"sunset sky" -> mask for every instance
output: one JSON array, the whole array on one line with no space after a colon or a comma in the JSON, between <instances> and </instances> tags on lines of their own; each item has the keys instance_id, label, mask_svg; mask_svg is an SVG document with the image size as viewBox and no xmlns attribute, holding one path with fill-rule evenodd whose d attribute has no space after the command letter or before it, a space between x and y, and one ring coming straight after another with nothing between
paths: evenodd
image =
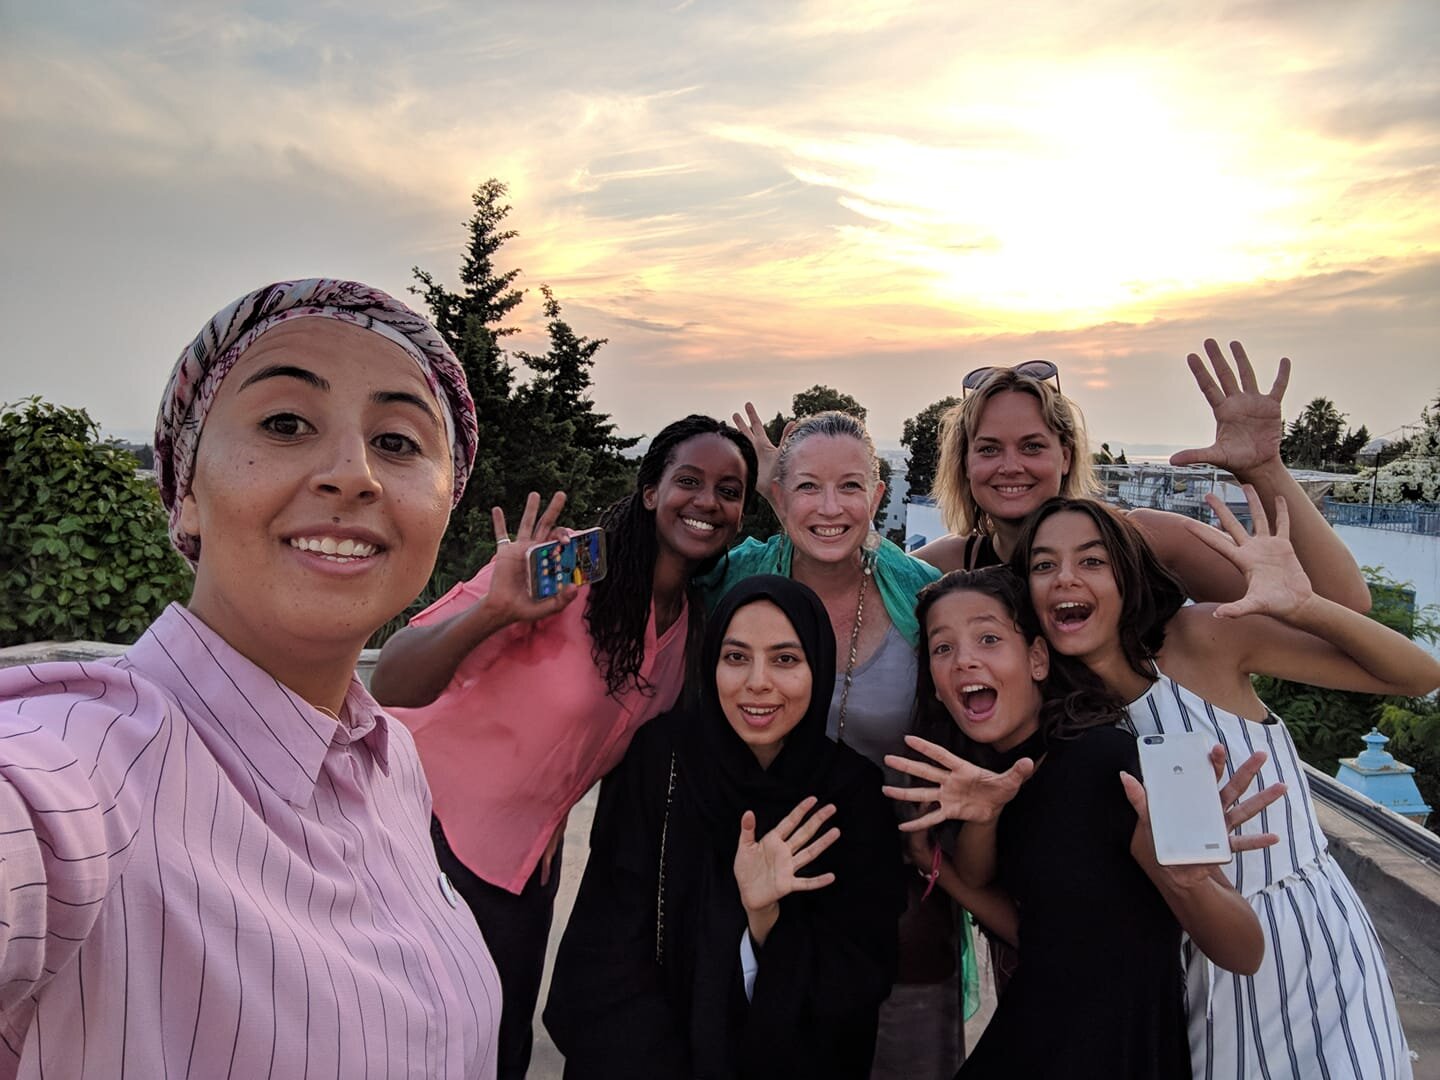
<instances>
[{"instance_id":1,"label":"sunset sky","mask_svg":"<svg viewBox=\"0 0 1440 1080\"><path fill-rule=\"evenodd\" d=\"M1282 353L1296 361L1286 413L1323 394L1377 435L1411 422L1440 388L1440 13L1435 0L1277 0L1218 4L889 2L592 4L446 2L222 4L0 0L0 401L35 393L87 408L111 432L147 431L173 357L214 310L264 281L311 275L354 277L402 295L417 264L454 283L473 188L492 175L508 183L518 237L502 253L529 290L518 348L541 348L538 285L552 285L577 333L610 338L595 373L597 401L628 434L648 434L688 410L727 414L750 397L769 415L810 384L826 382L861 399L882 442L976 365L1054 358L1098 443L1196 445L1210 441L1208 414L1183 365L1207 335L1244 341L1267 379Z\"/></svg>"}]
</instances>

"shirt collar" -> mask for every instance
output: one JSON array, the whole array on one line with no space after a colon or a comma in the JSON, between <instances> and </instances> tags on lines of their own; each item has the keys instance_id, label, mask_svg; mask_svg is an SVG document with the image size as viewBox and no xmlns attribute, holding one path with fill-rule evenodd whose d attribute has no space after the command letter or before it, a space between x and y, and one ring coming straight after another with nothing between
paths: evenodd
<instances>
[{"instance_id":1,"label":"shirt collar","mask_svg":"<svg viewBox=\"0 0 1440 1080\"><path fill-rule=\"evenodd\" d=\"M388 717L353 674L339 722L310 704L244 656L186 608L172 603L126 654L129 663L171 692L203 739L212 732L220 743L234 748L261 780L292 805L308 804L331 746L364 741L380 768L388 775Z\"/></svg>"}]
</instances>

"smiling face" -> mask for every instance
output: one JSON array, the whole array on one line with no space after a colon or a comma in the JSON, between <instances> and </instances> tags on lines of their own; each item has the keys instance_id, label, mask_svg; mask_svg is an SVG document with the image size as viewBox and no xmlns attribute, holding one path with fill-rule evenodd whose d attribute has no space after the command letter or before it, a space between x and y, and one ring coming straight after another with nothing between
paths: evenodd
<instances>
[{"instance_id":1,"label":"smiling face","mask_svg":"<svg viewBox=\"0 0 1440 1080\"><path fill-rule=\"evenodd\" d=\"M743 513L746 488L746 464L736 444L718 434L708 433L690 438L676 446L656 485L645 487L642 493L645 507L655 513L656 536L661 551L677 557L690 564L699 564L726 551L738 534Z\"/></svg>"},{"instance_id":2,"label":"smiling face","mask_svg":"<svg viewBox=\"0 0 1440 1080\"><path fill-rule=\"evenodd\" d=\"M1000 600L983 592L961 589L942 595L928 610L925 629L931 676L939 699L967 737L1006 752L1037 731L1042 698L1040 684L1049 672L1048 652L1042 637L1029 644Z\"/></svg>"},{"instance_id":3,"label":"smiling face","mask_svg":"<svg viewBox=\"0 0 1440 1080\"><path fill-rule=\"evenodd\" d=\"M200 539L200 555L190 609L231 644L272 673L286 670L284 659L361 646L374 630L406 607L428 580L448 519L452 485L450 450L436 403L415 361L396 345L368 330L318 317L288 321L262 335L227 374L203 427L191 490L181 506L181 528Z\"/></svg>"},{"instance_id":4,"label":"smiling face","mask_svg":"<svg viewBox=\"0 0 1440 1080\"><path fill-rule=\"evenodd\" d=\"M1096 523L1085 513L1061 510L1044 519L1036 531L1028 569L1028 581L1033 604L1039 616L1044 634L1056 652L1084 659L1090 665L1109 650L1118 648L1118 630L1122 601L1107 549Z\"/></svg>"},{"instance_id":5,"label":"smiling face","mask_svg":"<svg viewBox=\"0 0 1440 1080\"><path fill-rule=\"evenodd\" d=\"M723 712L732 729L751 750L762 767L767 768L779 754L787 737L804 717L811 703L812 673L796 631L783 611L771 602L761 600L737 609L726 629L715 674L717 695Z\"/></svg>"},{"instance_id":6,"label":"smiling face","mask_svg":"<svg viewBox=\"0 0 1440 1080\"><path fill-rule=\"evenodd\" d=\"M987 402L967 451L965 465L972 496L981 510L998 520L1020 521L1047 499L1059 494L1064 476L1071 468L1071 452L1045 423L1039 401L1030 393L1013 391L998 393Z\"/></svg>"},{"instance_id":7,"label":"smiling face","mask_svg":"<svg viewBox=\"0 0 1440 1080\"><path fill-rule=\"evenodd\" d=\"M806 438L789 453L785 476L773 484L776 506L797 552L820 562L840 562L857 556L869 532L884 491L884 484L873 480L873 464L867 447L857 438L816 434Z\"/></svg>"}]
</instances>

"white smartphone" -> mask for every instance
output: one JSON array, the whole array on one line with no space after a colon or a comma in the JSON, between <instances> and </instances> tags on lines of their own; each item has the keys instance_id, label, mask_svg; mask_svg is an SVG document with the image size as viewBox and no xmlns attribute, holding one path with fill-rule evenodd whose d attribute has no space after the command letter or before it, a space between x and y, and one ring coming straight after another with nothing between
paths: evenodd
<instances>
[{"instance_id":1,"label":"white smartphone","mask_svg":"<svg viewBox=\"0 0 1440 1080\"><path fill-rule=\"evenodd\" d=\"M1208 755L1212 744L1208 736L1197 731L1139 736L1138 751L1147 797L1157 861L1166 866L1230 863L1232 856L1215 774Z\"/></svg>"}]
</instances>

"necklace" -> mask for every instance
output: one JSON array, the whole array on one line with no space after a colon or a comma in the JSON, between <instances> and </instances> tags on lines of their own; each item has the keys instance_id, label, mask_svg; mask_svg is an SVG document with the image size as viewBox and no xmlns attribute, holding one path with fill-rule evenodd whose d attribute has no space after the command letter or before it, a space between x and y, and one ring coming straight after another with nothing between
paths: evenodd
<instances>
[{"instance_id":1,"label":"necklace","mask_svg":"<svg viewBox=\"0 0 1440 1080\"><path fill-rule=\"evenodd\" d=\"M844 729L849 696L852 686L858 650L858 643L863 621L863 611L868 582L872 572L872 567L868 557L864 562L858 596L854 623L850 637L848 658L845 671L837 723L837 742L844 743Z\"/></svg>"}]
</instances>

